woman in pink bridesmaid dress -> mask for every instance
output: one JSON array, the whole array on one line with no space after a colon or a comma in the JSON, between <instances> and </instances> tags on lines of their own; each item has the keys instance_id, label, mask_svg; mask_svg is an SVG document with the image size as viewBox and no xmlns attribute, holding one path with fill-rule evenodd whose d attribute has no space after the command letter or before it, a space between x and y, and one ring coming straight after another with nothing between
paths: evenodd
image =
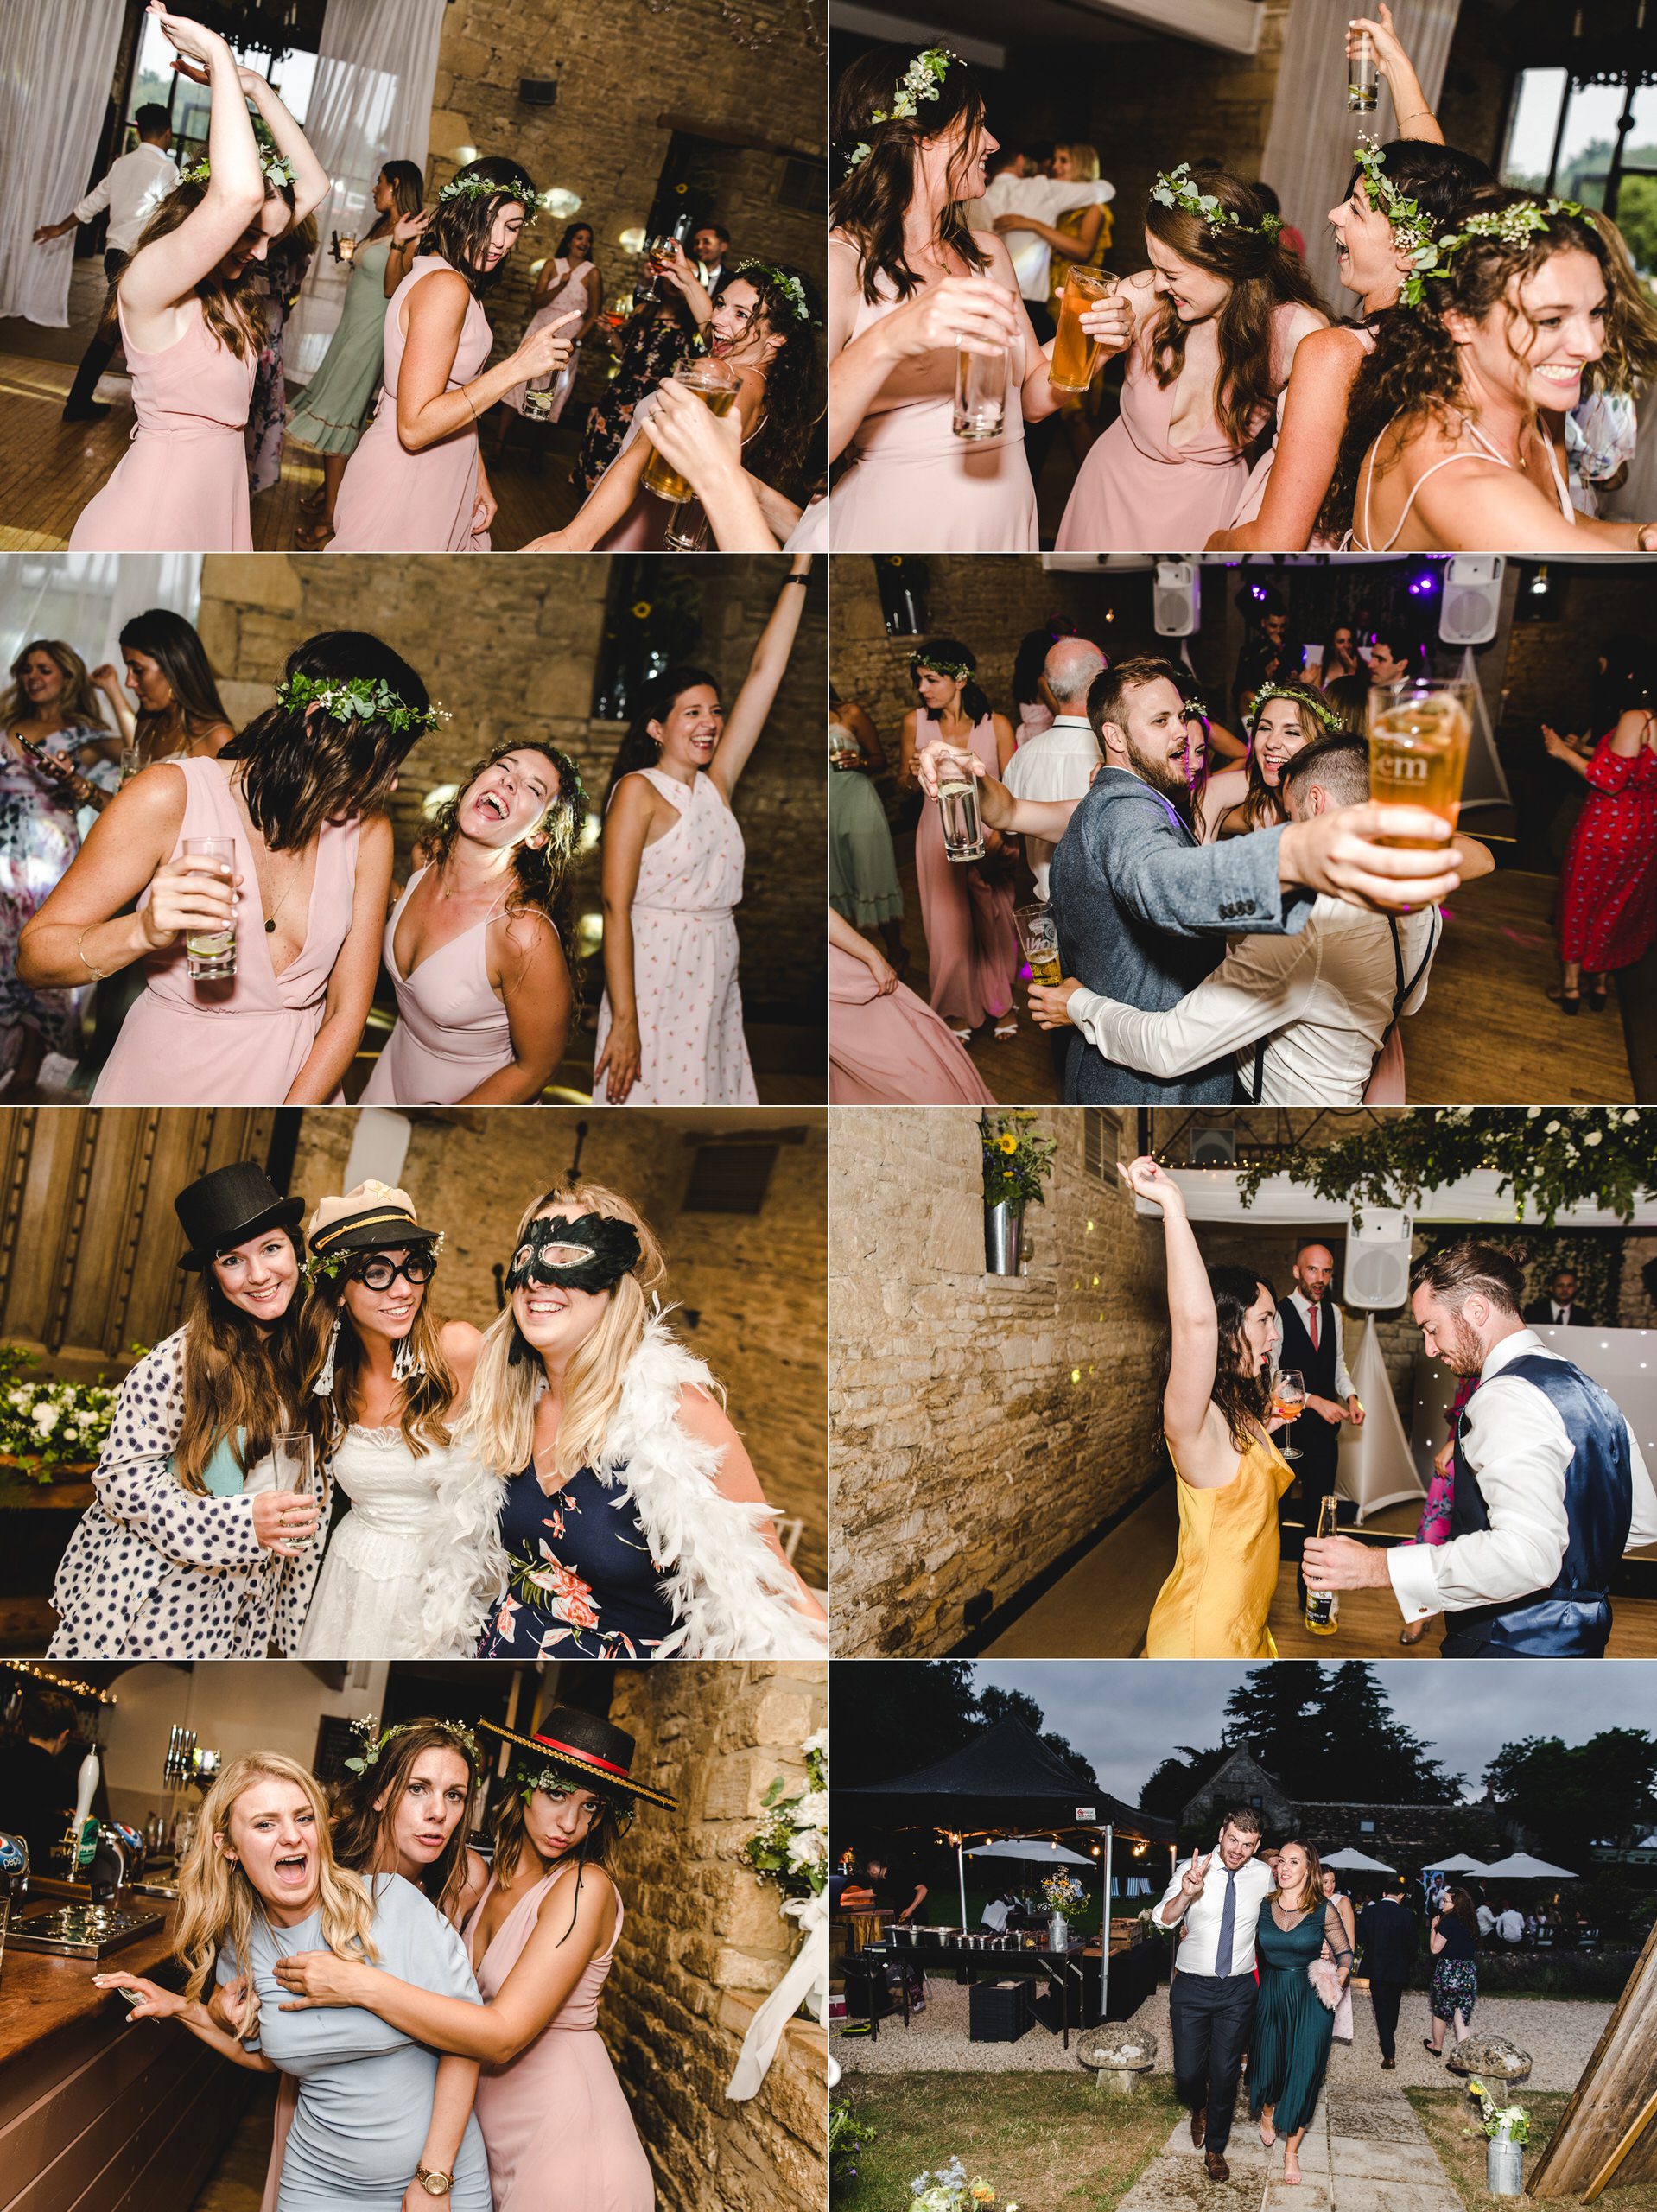
<instances>
[{"instance_id":1,"label":"woman in pink bridesmaid dress","mask_svg":"<svg viewBox=\"0 0 1657 2212\"><path fill-rule=\"evenodd\" d=\"M1231 522L1248 480L1248 450L1269 423L1298 342L1328 321L1315 290L1254 186L1211 164L1181 165L1153 186L1145 226L1150 269L1127 280L1081 320L1104 357L1125 351L1128 354L1120 416L1088 454L1071 493L1055 544L1060 551L1114 552L1159 545L1201 545Z\"/></svg>"},{"instance_id":2,"label":"woman in pink bridesmaid dress","mask_svg":"<svg viewBox=\"0 0 1657 2212\"><path fill-rule=\"evenodd\" d=\"M273 1969L297 2007L360 2005L421 2043L481 2062L474 2111L487 2152L494 2212L654 2212L654 2182L631 2112L596 2023L600 1994L623 1930L624 1911L615 1878L619 1841L641 1803L676 1811L675 1798L632 1779L634 1738L604 1718L572 1707L553 1707L527 1733L486 1721L479 1725L515 1747L507 1789L494 1815L495 1858L488 1885L462 1928L483 2004L435 1994L365 1962L323 1951L295 1952Z\"/></svg>"},{"instance_id":3,"label":"woman in pink bridesmaid dress","mask_svg":"<svg viewBox=\"0 0 1657 2212\"><path fill-rule=\"evenodd\" d=\"M179 71L211 88L208 151L156 209L117 284L117 309L138 418L130 449L78 518L69 542L71 551L251 550L244 430L264 330L262 304L239 284L251 263L263 260L272 240L302 221L329 189L329 181L291 115L263 77L240 66L225 39L152 2L150 10L180 54ZM262 150L247 106L252 101L271 143Z\"/></svg>"},{"instance_id":4,"label":"woman in pink bridesmaid dress","mask_svg":"<svg viewBox=\"0 0 1657 2212\"><path fill-rule=\"evenodd\" d=\"M741 898L744 844L733 805L734 791L765 725L785 671L803 610L811 556L796 554L727 720L715 679L705 671L684 665L670 668L646 687L640 710L619 750L606 803L602 871L605 989L599 1014L593 1083L594 1101L613 1104L755 1103L758 1095L743 1030L734 908Z\"/></svg>"},{"instance_id":5,"label":"woman in pink bridesmaid dress","mask_svg":"<svg viewBox=\"0 0 1657 2212\"><path fill-rule=\"evenodd\" d=\"M513 249L536 198L534 185L518 162L492 156L468 163L442 188L419 252L386 304L383 388L375 411L348 461L336 503L332 552L491 550L490 526L497 508L479 452L478 425L485 411L523 383L565 366L583 310L573 304L562 317L533 323L514 352L486 369L493 334L480 301Z\"/></svg>"},{"instance_id":6,"label":"woman in pink bridesmaid dress","mask_svg":"<svg viewBox=\"0 0 1657 2212\"><path fill-rule=\"evenodd\" d=\"M1013 916L1013 853L995 831L985 830L987 857L982 862L953 862L945 851L941 811L936 804L924 800L916 836L915 857L928 955L930 1002L962 1042L987 1020L995 1022L999 1036L1014 1033L1013 986L1022 960ZM975 658L963 642L940 637L911 655L911 669L921 704L905 716L899 781L914 789L918 753L940 739L976 753L992 776L1000 777L1016 747L1008 718L994 712L975 677Z\"/></svg>"},{"instance_id":7,"label":"woman in pink bridesmaid dress","mask_svg":"<svg viewBox=\"0 0 1657 2212\"><path fill-rule=\"evenodd\" d=\"M945 1022L899 979L878 950L831 908L828 914L829 1051L829 1099L836 1104L993 1104L996 1103Z\"/></svg>"},{"instance_id":8,"label":"woman in pink bridesmaid dress","mask_svg":"<svg viewBox=\"0 0 1657 2212\"><path fill-rule=\"evenodd\" d=\"M361 1096L361 1104L511 1104L536 1101L562 1059L574 1010L571 970L573 935L568 872L589 806L576 766L566 754L542 744L505 744L478 761L457 796L440 809L416 856L422 859L384 928L384 962L397 995L399 1018Z\"/></svg>"},{"instance_id":9,"label":"woman in pink bridesmaid dress","mask_svg":"<svg viewBox=\"0 0 1657 2212\"><path fill-rule=\"evenodd\" d=\"M97 980L143 961L145 988L126 1017L93 1096L98 1104L299 1104L333 1100L361 1038L372 996L390 880L393 836L383 809L407 752L436 719L421 678L403 658L367 632L328 632L309 640L289 658L275 704L213 756L158 763L142 771L109 803L60 883L23 932L18 973L54 988ZM190 978L186 939L224 932L233 929L237 966L232 978ZM185 849L208 839L234 839L234 861Z\"/></svg>"}]
</instances>

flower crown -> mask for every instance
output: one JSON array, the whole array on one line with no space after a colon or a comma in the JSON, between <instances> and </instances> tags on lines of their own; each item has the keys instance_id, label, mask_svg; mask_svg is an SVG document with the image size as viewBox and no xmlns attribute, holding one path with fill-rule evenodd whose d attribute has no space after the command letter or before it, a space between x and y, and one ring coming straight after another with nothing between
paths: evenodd
<instances>
[{"instance_id":1,"label":"flower crown","mask_svg":"<svg viewBox=\"0 0 1657 2212\"><path fill-rule=\"evenodd\" d=\"M976 671L971 664L946 659L923 653L917 650L911 652L908 658L908 665L912 677L922 667L949 676L963 682L972 679Z\"/></svg>"},{"instance_id":2,"label":"flower crown","mask_svg":"<svg viewBox=\"0 0 1657 2212\"><path fill-rule=\"evenodd\" d=\"M397 1724L376 1736L377 1718L369 1714L353 1720L350 1726L364 1746L361 1757L344 1760L346 1770L360 1777L377 1764L382 1753L395 1738L418 1726L429 1724L412 1722ZM464 1746L475 1772L480 1771L484 1762L473 1731L463 1724L445 1721L436 1724Z\"/></svg>"},{"instance_id":3,"label":"flower crown","mask_svg":"<svg viewBox=\"0 0 1657 2212\"><path fill-rule=\"evenodd\" d=\"M950 61L962 60L949 49L938 48L924 50L914 58L896 88L891 110L873 110L869 120L872 125L894 120L912 120L917 117L920 103L937 100ZM854 147L847 162L848 175L868 158L873 147L864 140Z\"/></svg>"},{"instance_id":4,"label":"flower crown","mask_svg":"<svg viewBox=\"0 0 1657 2212\"><path fill-rule=\"evenodd\" d=\"M296 189L296 175L291 162L272 147L261 147L261 168L266 181L279 188ZM184 185L206 184L211 178L210 159L205 154L181 173L180 182Z\"/></svg>"},{"instance_id":5,"label":"flower crown","mask_svg":"<svg viewBox=\"0 0 1657 2212\"><path fill-rule=\"evenodd\" d=\"M332 1282L348 1272L368 1255L367 1247L337 1250L326 1254L311 1253L302 1264L300 1271L313 1287L320 1278ZM447 1232L441 1232L423 1248L434 1264L443 1251ZM387 1238L384 1250L398 1249L394 1233Z\"/></svg>"},{"instance_id":6,"label":"flower crown","mask_svg":"<svg viewBox=\"0 0 1657 2212\"><path fill-rule=\"evenodd\" d=\"M1546 232L1551 221L1561 214L1582 220L1586 213L1581 203L1552 197L1542 202L1527 199L1496 212L1473 214L1465 219L1460 230L1438 238L1435 264L1424 273L1438 278L1450 274L1456 255L1468 245L1482 239L1523 247L1532 237Z\"/></svg>"},{"instance_id":7,"label":"flower crown","mask_svg":"<svg viewBox=\"0 0 1657 2212\"><path fill-rule=\"evenodd\" d=\"M795 321L815 325L803 285L798 277L773 266L757 260L745 260L733 264L733 276L745 276L755 281L761 281L784 298L792 310Z\"/></svg>"},{"instance_id":8,"label":"flower crown","mask_svg":"<svg viewBox=\"0 0 1657 2212\"><path fill-rule=\"evenodd\" d=\"M1260 686L1247 724L1251 741L1262 709L1272 698L1286 700L1310 712L1320 724L1324 734L1331 734L1343 727L1339 717L1325 701L1308 687L1285 683L1267 682Z\"/></svg>"},{"instance_id":9,"label":"flower crown","mask_svg":"<svg viewBox=\"0 0 1657 2212\"><path fill-rule=\"evenodd\" d=\"M1223 206L1216 194L1203 191L1186 162L1169 172L1159 172L1149 197L1152 201L1168 207L1176 207L1203 219L1212 231L1235 227L1276 241L1283 228L1281 217L1270 213L1263 214L1257 224L1246 224L1235 211Z\"/></svg>"},{"instance_id":10,"label":"flower crown","mask_svg":"<svg viewBox=\"0 0 1657 2212\"><path fill-rule=\"evenodd\" d=\"M301 712L314 703L338 721L382 719L396 734L410 729L422 733L453 717L436 705L417 708L408 705L384 679L320 679L298 673L284 677L276 687L277 702L289 712Z\"/></svg>"},{"instance_id":11,"label":"flower crown","mask_svg":"<svg viewBox=\"0 0 1657 2212\"><path fill-rule=\"evenodd\" d=\"M441 187L436 196L440 206L464 198L499 196L509 199L518 198L511 184L478 175L463 174L456 176ZM542 206L541 197L527 191L523 196L526 207L526 220L532 219L532 212Z\"/></svg>"},{"instance_id":12,"label":"flower crown","mask_svg":"<svg viewBox=\"0 0 1657 2212\"><path fill-rule=\"evenodd\" d=\"M1376 141L1362 136L1352 156L1365 181L1372 204L1390 225L1396 249L1408 256L1413 264L1400 288L1400 303L1413 307L1421 304L1424 276L1432 272L1439 251L1430 221L1414 199L1405 196L1386 175L1383 149Z\"/></svg>"},{"instance_id":13,"label":"flower crown","mask_svg":"<svg viewBox=\"0 0 1657 2212\"><path fill-rule=\"evenodd\" d=\"M566 1795L575 1787L586 1787L601 1801L606 1815L620 1834L631 1826L636 1808L632 1800L611 1796L587 1777L553 1764L534 1770L525 1760L515 1764L514 1778L522 1802L528 1805L536 1793Z\"/></svg>"},{"instance_id":14,"label":"flower crown","mask_svg":"<svg viewBox=\"0 0 1657 2212\"><path fill-rule=\"evenodd\" d=\"M1206 727L1211 723L1211 718L1204 699L1193 695L1185 697L1183 702L1182 718L1185 720L1195 719L1200 720Z\"/></svg>"}]
</instances>

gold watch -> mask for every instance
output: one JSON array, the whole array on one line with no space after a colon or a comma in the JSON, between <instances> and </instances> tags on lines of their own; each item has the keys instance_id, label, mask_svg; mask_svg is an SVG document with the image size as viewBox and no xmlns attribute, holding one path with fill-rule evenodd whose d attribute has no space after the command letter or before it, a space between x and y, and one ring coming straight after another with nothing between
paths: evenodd
<instances>
[{"instance_id":1,"label":"gold watch","mask_svg":"<svg viewBox=\"0 0 1657 2212\"><path fill-rule=\"evenodd\" d=\"M447 2197L450 2193L453 2183L453 2176L446 2173L430 2171L422 2166L417 2166L415 2179L424 2192L434 2197Z\"/></svg>"}]
</instances>

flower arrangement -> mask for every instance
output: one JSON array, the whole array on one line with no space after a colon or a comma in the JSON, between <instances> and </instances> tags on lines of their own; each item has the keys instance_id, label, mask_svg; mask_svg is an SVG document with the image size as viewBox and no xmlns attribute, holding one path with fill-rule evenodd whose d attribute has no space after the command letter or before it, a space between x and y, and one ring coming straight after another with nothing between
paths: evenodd
<instances>
[{"instance_id":1,"label":"flower arrangement","mask_svg":"<svg viewBox=\"0 0 1657 2212\"><path fill-rule=\"evenodd\" d=\"M774 1777L761 1802L765 1817L744 1842L740 1853L761 1882L773 1882L786 1893L779 1911L786 1917L800 1918L797 1904L824 1891L828 1876L827 1768L828 1750L826 1732L819 1731L800 1745L807 1768L806 1780L790 1789L781 1776Z\"/></svg>"},{"instance_id":2,"label":"flower arrangement","mask_svg":"<svg viewBox=\"0 0 1657 2212\"><path fill-rule=\"evenodd\" d=\"M1057 1139L1033 1135L1030 1127L1038 1118L1032 1111L1015 1110L994 1116L985 1114L981 1122L983 1198L987 1206L1007 1205L1019 1209L1031 1203L1045 1204L1042 1180L1051 1174Z\"/></svg>"},{"instance_id":3,"label":"flower arrangement","mask_svg":"<svg viewBox=\"0 0 1657 2212\"><path fill-rule=\"evenodd\" d=\"M857 2173L856 2159L865 2145L877 2139L879 2132L864 2125L854 2116L848 2099L842 2099L830 2103L829 2121L829 2157L831 2182L843 2187L855 2180Z\"/></svg>"},{"instance_id":4,"label":"flower arrangement","mask_svg":"<svg viewBox=\"0 0 1657 2212\"><path fill-rule=\"evenodd\" d=\"M911 2212L1020 2212L1016 2202L1001 2205L997 2190L981 2175L968 2177L958 2154L936 2172L925 2172L911 2181Z\"/></svg>"},{"instance_id":5,"label":"flower arrangement","mask_svg":"<svg viewBox=\"0 0 1657 2212\"><path fill-rule=\"evenodd\" d=\"M277 702L289 712L302 712L314 703L337 721L382 719L396 734L409 730L424 732L453 717L436 705L418 709L408 705L384 679L320 680L302 674L294 674L276 686Z\"/></svg>"},{"instance_id":6,"label":"flower arrangement","mask_svg":"<svg viewBox=\"0 0 1657 2212\"><path fill-rule=\"evenodd\" d=\"M95 1464L100 1457L116 1403L117 1391L100 1379L92 1384L32 1378L29 1371L41 1365L40 1357L11 1344L0 1344L0 1456L19 1462L17 1472L43 1486L65 1469Z\"/></svg>"},{"instance_id":7,"label":"flower arrangement","mask_svg":"<svg viewBox=\"0 0 1657 2212\"><path fill-rule=\"evenodd\" d=\"M1044 1878L1040 1891L1050 1913L1068 1916L1078 1911L1087 1903L1087 1893L1082 1885L1075 1876L1062 1871L1055 1871Z\"/></svg>"},{"instance_id":8,"label":"flower arrangement","mask_svg":"<svg viewBox=\"0 0 1657 2212\"><path fill-rule=\"evenodd\" d=\"M1517 2104L1499 2107L1482 2081L1474 2076L1467 2082L1466 2094L1470 2101L1479 2106L1483 2133L1489 2140L1501 2137L1523 2145L1528 2143L1530 2120L1527 2110Z\"/></svg>"}]
</instances>

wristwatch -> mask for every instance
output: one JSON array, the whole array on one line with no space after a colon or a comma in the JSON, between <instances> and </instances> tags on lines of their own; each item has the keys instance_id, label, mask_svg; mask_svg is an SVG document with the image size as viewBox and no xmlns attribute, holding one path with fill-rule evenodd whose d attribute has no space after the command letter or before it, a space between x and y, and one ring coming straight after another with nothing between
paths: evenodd
<instances>
[{"instance_id":1,"label":"wristwatch","mask_svg":"<svg viewBox=\"0 0 1657 2212\"><path fill-rule=\"evenodd\" d=\"M417 2166L415 2179L424 2192L434 2197L448 2197L453 2184L453 2176L446 2173L430 2171L422 2166Z\"/></svg>"}]
</instances>

